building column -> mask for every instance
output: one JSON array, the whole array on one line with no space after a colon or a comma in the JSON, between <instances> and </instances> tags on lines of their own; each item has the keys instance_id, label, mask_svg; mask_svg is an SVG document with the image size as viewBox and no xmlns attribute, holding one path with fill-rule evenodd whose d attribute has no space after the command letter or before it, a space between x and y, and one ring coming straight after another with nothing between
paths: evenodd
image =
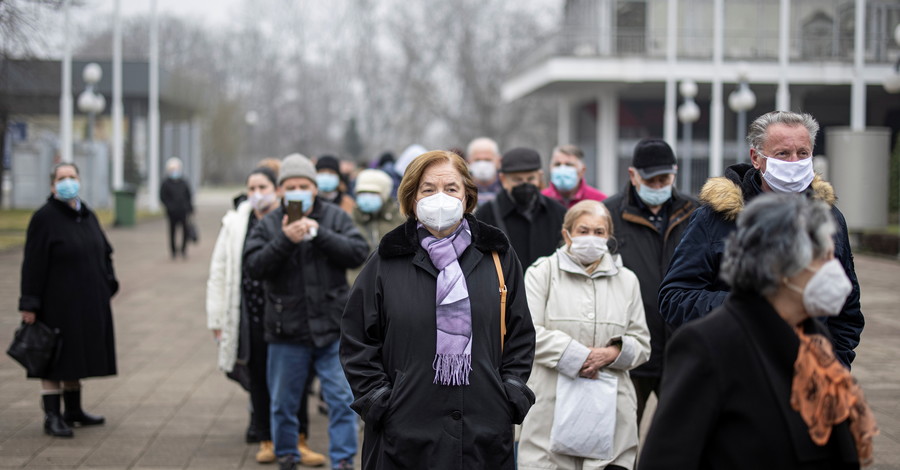
<instances>
[{"instance_id":1,"label":"building column","mask_svg":"<svg viewBox=\"0 0 900 470\"><path fill-rule=\"evenodd\" d=\"M572 103L569 97L561 96L557 98L558 116L557 145L564 145L573 143L573 135L572 128L573 116Z\"/></svg>"},{"instance_id":2,"label":"building column","mask_svg":"<svg viewBox=\"0 0 900 470\"><path fill-rule=\"evenodd\" d=\"M667 19L667 61L669 72L665 84L665 100L663 134L663 138L673 149L677 149L677 96L675 74L677 55L677 38L678 0L669 0L668 4Z\"/></svg>"},{"instance_id":3,"label":"building column","mask_svg":"<svg viewBox=\"0 0 900 470\"><path fill-rule=\"evenodd\" d=\"M199 115L194 115L191 119L190 123L191 135L191 144L190 154L192 170L191 179L195 193L196 199L196 193L199 189L202 179L202 122Z\"/></svg>"},{"instance_id":4,"label":"building column","mask_svg":"<svg viewBox=\"0 0 900 470\"><path fill-rule=\"evenodd\" d=\"M619 105L616 90L608 89L597 95L597 106L598 112L596 124L597 150L597 176L598 188L606 194L611 195L617 192L616 182L617 178L618 160L617 150L618 146L618 124Z\"/></svg>"},{"instance_id":5,"label":"building column","mask_svg":"<svg viewBox=\"0 0 900 470\"><path fill-rule=\"evenodd\" d=\"M866 85L863 77L865 46L864 42L865 36L865 16L866 0L855 0L855 27L854 50L854 60L853 75L851 89L851 129L855 131L860 131L865 130L866 124Z\"/></svg>"},{"instance_id":6,"label":"building column","mask_svg":"<svg viewBox=\"0 0 900 470\"><path fill-rule=\"evenodd\" d=\"M790 94L788 80L787 76L789 64L790 29L790 0L780 0L779 29L779 64L778 83L776 95L776 110L785 111L790 111Z\"/></svg>"},{"instance_id":7,"label":"building column","mask_svg":"<svg viewBox=\"0 0 900 470\"><path fill-rule=\"evenodd\" d=\"M710 177L720 176L723 172L724 109L723 102L722 68L724 45L724 0L714 0L714 14L713 63L714 67L711 88L710 119L710 141L708 175Z\"/></svg>"}]
</instances>

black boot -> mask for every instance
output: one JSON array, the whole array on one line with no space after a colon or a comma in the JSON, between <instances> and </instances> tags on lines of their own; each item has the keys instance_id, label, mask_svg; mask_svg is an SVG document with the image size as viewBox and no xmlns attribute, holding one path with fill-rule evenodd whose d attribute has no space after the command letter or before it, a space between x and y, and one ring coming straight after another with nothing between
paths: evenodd
<instances>
[{"instance_id":1,"label":"black boot","mask_svg":"<svg viewBox=\"0 0 900 470\"><path fill-rule=\"evenodd\" d=\"M60 413L60 393L42 394L43 407L45 412L44 425L44 432L50 436L70 438L74 435L72 430L66 423Z\"/></svg>"},{"instance_id":2,"label":"black boot","mask_svg":"<svg viewBox=\"0 0 900 470\"><path fill-rule=\"evenodd\" d=\"M105 423L105 417L90 414L83 411L81 405L81 389L75 389L73 390L63 390L63 397L65 405L65 411L63 417L66 423L71 426L77 424L82 426L101 425Z\"/></svg>"}]
</instances>

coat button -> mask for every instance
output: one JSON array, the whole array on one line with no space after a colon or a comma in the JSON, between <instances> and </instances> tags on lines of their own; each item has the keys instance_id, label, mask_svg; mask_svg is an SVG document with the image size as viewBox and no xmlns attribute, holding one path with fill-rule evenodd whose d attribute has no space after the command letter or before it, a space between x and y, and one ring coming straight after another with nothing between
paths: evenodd
<instances>
[{"instance_id":1,"label":"coat button","mask_svg":"<svg viewBox=\"0 0 900 470\"><path fill-rule=\"evenodd\" d=\"M462 413L459 411L453 411L450 416L454 420L460 420L462 417Z\"/></svg>"}]
</instances>

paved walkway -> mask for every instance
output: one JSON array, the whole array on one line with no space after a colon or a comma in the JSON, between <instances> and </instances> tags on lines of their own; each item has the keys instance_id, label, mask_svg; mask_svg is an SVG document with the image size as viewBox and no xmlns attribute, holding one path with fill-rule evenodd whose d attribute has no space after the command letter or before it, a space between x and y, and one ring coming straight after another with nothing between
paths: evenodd
<instances>
[{"instance_id":1,"label":"paved walkway","mask_svg":"<svg viewBox=\"0 0 900 470\"><path fill-rule=\"evenodd\" d=\"M256 447L242 442L247 419L247 394L215 368L216 349L205 324L205 287L209 259L221 216L229 206L231 194L222 191L201 193L198 204L201 243L190 246L188 261L171 261L167 254L164 220L145 221L134 228L110 229L107 234L116 250L114 260L122 290L113 301L120 375L113 378L85 380L85 409L107 416L106 426L77 429L75 439L54 439L43 435L38 382L25 380L23 370L4 354L0 359L0 468L82 468L139 469L274 468L257 464L254 459ZM876 464L871 469L900 469L900 330L900 263L858 256L857 269L861 280L867 325L854 367L879 421L881 435L875 440ZM0 345L5 349L18 323L17 305L21 249L0 252L0 298L4 309L0 317ZM327 447L324 419L312 410L312 446L323 453Z\"/></svg>"}]
</instances>

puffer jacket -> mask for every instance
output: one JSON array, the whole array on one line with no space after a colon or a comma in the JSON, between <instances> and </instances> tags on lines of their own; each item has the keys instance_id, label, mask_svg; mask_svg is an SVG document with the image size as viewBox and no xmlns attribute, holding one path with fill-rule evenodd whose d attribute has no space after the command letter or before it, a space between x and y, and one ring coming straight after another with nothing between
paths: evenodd
<instances>
[{"instance_id":1,"label":"puffer jacket","mask_svg":"<svg viewBox=\"0 0 900 470\"><path fill-rule=\"evenodd\" d=\"M265 319L265 340L270 343L297 343L306 340L316 347L323 347L338 340L340 336L340 318L347 299L349 289L346 278L346 271L363 263L368 253L368 246L348 215L338 206L316 199L310 217L319 223L317 234L312 240L294 243L282 232L282 220L285 214L283 206L274 210L261 220L251 233L244 250L244 262L252 278L265 280L266 294Z\"/></svg>"},{"instance_id":2,"label":"puffer jacket","mask_svg":"<svg viewBox=\"0 0 900 470\"><path fill-rule=\"evenodd\" d=\"M250 216L252 208L249 202L245 201L229 212L222 218L222 225L211 257L206 299L207 327L211 330L221 330L221 336L218 347L218 367L225 372L231 372L236 361L240 336L242 267L244 243L246 239Z\"/></svg>"},{"instance_id":3,"label":"puffer jacket","mask_svg":"<svg viewBox=\"0 0 900 470\"><path fill-rule=\"evenodd\" d=\"M631 469L637 456L638 428L636 409L636 392L627 372L646 362L650 354L650 335L645 318L638 279L633 272L621 266L617 255L605 254L595 272L589 274L566 253L566 247L562 247L550 256L538 259L526 272L525 284L536 333L536 348L534 369L527 385L535 391L536 402L521 427L518 461L518 469L600 469L612 464ZM557 384L560 374L573 379L577 376L592 347L607 347L615 341L621 341L621 352L616 360L602 370L617 378L616 415L612 458L607 460L583 459L550 452L550 436L555 414Z\"/></svg>"},{"instance_id":4,"label":"puffer jacket","mask_svg":"<svg viewBox=\"0 0 900 470\"><path fill-rule=\"evenodd\" d=\"M710 179L701 190L700 197L703 206L696 211L672 258L668 271L660 287L659 296L660 313L673 328L684 323L704 316L724 302L730 287L718 276L726 237L736 229L736 219L747 203L762 192L760 172L747 163L740 163L727 168L724 176ZM802 194L828 203L836 223L835 244L835 256L841 263L853 286L840 315L824 319L832 336L835 355L848 368L855 357L854 349L858 345L865 321L860 310L860 289L854 267L845 218L835 205L837 199L831 185L818 175Z\"/></svg>"}]
</instances>

